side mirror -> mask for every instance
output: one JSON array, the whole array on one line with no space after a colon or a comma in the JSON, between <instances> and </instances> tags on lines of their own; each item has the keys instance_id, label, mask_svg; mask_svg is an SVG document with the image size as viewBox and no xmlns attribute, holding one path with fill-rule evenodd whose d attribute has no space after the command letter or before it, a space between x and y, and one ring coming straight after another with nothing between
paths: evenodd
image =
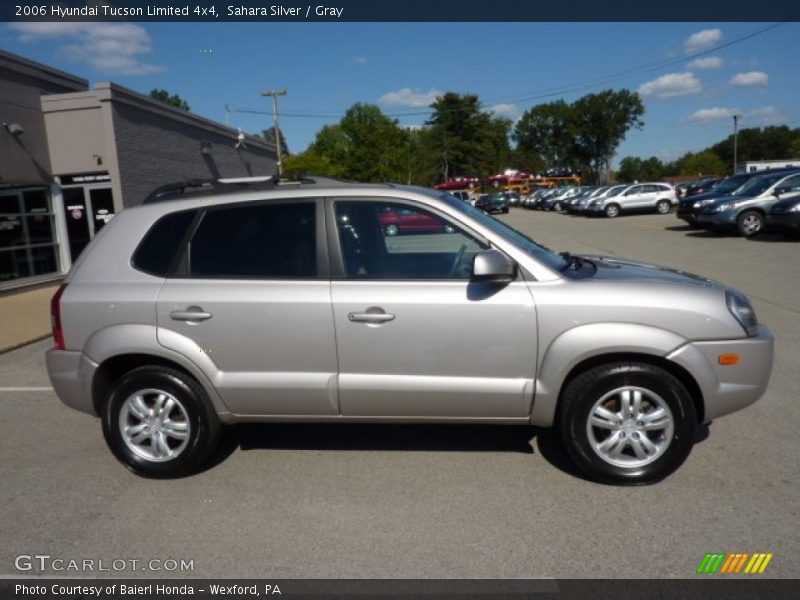
<instances>
[{"instance_id":1,"label":"side mirror","mask_svg":"<svg viewBox=\"0 0 800 600\"><path fill-rule=\"evenodd\" d=\"M476 254L473 260L472 281L500 283L508 283L516 279L517 267L516 263L500 251L494 249L490 249Z\"/></svg>"},{"instance_id":2,"label":"side mirror","mask_svg":"<svg viewBox=\"0 0 800 600\"><path fill-rule=\"evenodd\" d=\"M773 195L777 197L789 191L789 188L781 187L783 188L778 188L773 191Z\"/></svg>"}]
</instances>

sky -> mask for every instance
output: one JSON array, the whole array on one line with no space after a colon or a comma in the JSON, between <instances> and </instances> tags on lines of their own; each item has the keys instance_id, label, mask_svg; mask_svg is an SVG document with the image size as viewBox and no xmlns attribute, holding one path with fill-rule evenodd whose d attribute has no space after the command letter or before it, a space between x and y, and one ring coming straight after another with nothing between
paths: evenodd
<instances>
[{"instance_id":1,"label":"sky","mask_svg":"<svg viewBox=\"0 0 800 600\"><path fill-rule=\"evenodd\" d=\"M87 78L92 84L109 80L146 94L153 88L164 88L186 99L193 112L224 123L228 104L230 124L252 134L272 125L271 101L260 94L264 88L286 88L287 95L280 98L281 126L293 153L304 150L324 124L335 123L353 102L375 103L405 126L419 126L425 122L427 106L437 94L448 91L477 93L486 109L516 121L524 110L543 102L561 99L570 102L585 94L612 88L639 91L645 106L644 129L631 131L619 148L614 164L627 155L673 160L688 151L697 151L733 133L733 114L741 115L740 128L782 124L800 127L800 77L796 57L800 55L800 23L787 23L758 34L768 23L139 23L0 23L0 48ZM250 114L242 110L263 111L268 114Z\"/></svg>"}]
</instances>

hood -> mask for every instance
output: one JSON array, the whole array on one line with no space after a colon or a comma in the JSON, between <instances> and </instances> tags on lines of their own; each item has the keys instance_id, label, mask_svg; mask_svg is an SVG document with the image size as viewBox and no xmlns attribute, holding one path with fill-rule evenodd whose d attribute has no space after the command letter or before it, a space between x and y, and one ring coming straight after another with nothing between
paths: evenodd
<instances>
[{"instance_id":1,"label":"hood","mask_svg":"<svg viewBox=\"0 0 800 600\"><path fill-rule=\"evenodd\" d=\"M723 288L721 284L708 278L684 271L622 258L596 255L586 255L585 258L597 265L597 271L592 278L604 280L648 281Z\"/></svg>"},{"instance_id":2,"label":"hood","mask_svg":"<svg viewBox=\"0 0 800 600\"><path fill-rule=\"evenodd\" d=\"M681 200L681 203L687 205L691 205L698 201L712 199L712 200L726 198L732 195L732 192L716 192L712 190L712 191L707 192L686 197Z\"/></svg>"}]
</instances>

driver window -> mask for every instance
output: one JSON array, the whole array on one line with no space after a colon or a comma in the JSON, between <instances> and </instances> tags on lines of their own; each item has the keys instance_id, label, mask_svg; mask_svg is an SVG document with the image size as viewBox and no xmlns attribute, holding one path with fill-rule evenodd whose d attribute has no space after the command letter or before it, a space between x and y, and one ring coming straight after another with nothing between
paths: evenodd
<instances>
[{"instance_id":1,"label":"driver window","mask_svg":"<svg viewBox=\"0 0 800 600\"><path fill-rule=\"evenodd\" d=\"M368 202L337 202L335 208L340 244L346 277L357 279L470 279L474 255L487 247L452 223L432 213L414 206L399 203L366 201Z\"/></svg>"}]
</instances>

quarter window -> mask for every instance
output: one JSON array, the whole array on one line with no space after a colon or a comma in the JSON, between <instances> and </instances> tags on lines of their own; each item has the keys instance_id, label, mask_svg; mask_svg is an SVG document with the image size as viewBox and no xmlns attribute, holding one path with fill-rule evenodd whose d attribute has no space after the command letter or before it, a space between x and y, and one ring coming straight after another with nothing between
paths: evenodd
<instances>
[{"instance_id":1,"label":"quarter window","mask_svg":"<svg viewBox=\"0 0 800 600\"><path fill-rule=\"evenodd\" d=\"M383 202L337 202L335 209L345 274L348 278L367 279L469 279L471 275L473 258L480 251L486 249L485 245L450 222L432 213L419 208L397 203Z\"/></svg>"},{"instance_id":2,"label":"quarter window","mask_svg":"<svg viewBox=\"0 0 800 600\"><path fill-rule=\"evenodd\" d=\"M316 255L316 205L311 202L293 202L285 204L265 204L241 206L209 210L203 218L189 246L189 271L192 277L203 278L304 278L315 277L318 273Z\"/></svg>"},{"instance_id":3,"label":"quarter window","mask_svg":"<svg viewBox=\"0 0 800 600\"><path fill-rule=\"evenodd\" d=\"M148 232L136 251L132 261L135 268L150 274L166 278L175 260L175 256L197 212L196 209L169 214L159 219Z\"/></svg>"}]
</instances>

